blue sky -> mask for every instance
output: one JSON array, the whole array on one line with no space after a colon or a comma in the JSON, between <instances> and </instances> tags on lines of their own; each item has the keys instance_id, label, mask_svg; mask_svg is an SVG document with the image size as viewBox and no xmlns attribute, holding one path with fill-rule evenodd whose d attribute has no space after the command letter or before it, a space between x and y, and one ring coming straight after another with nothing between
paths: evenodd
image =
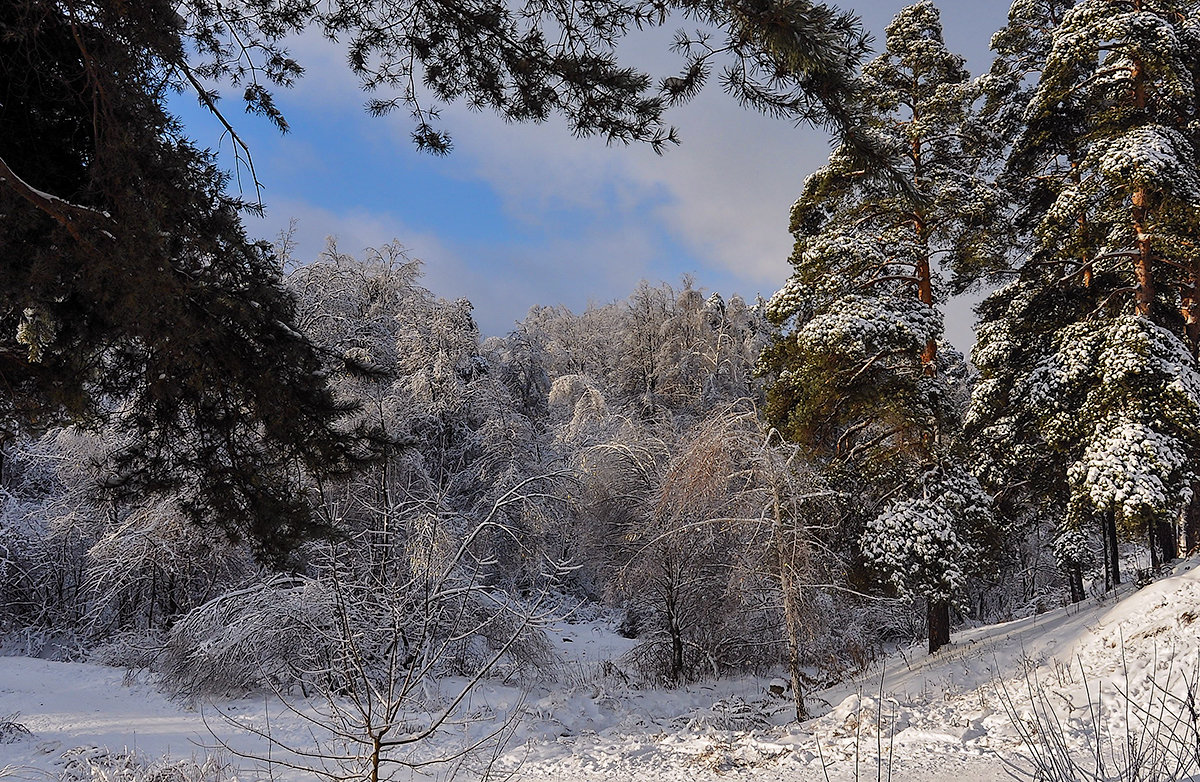
<instances>
[{"instance_id":1,"label":"blue sky","mask_svg":"<svg viewBox=\"0 0 1200 782\"><path fill-rule=\"evenodd\" d=\"M640 279L676 283L687 273L705 290L768 296L787 278L790 243L786 217L806 174L824 162L830 147L823 133L742 110L714 84L690 104L673 111L668 120L679 129L684 144L659 157L643 147L610 147L596 139L575 139L558 120L535 126L508 124L488 114L447 106L442 117L456 144L451 156L436 158L413 150L407 114L373 119L361 108L365 98L341 61L341 51L316 37L305 37L291 47L308 72L293 89L278 91L277 100L293 129L283 137L263 118L243 115L234 99L223 104L253 153L267 216L246 219L250 234L270 239L296 219L299 260L315 259L330 235L349 254L396 238L425 263L426 285L443 297L469 297L484 334L504 334L535 304L564 304L578 312L590 301L603 302L628 295ZM970 0L941 3L948 46L966 56L974 73L987 69L989 38L1006 20L1007 3ZM219 127L186 93L171 104L196 142L219 151L226 168L234 168L231 146ZM664 76L676 60L666 49L673 27L631 40L630 58ZM842 5L859 13L879 44L885 25L905 3L860 0ZM971 341L969 301L953 302L948 315L948 337L965 350ZM243 172L244 193L254 195Z\"/></svg>"}]
</instances>

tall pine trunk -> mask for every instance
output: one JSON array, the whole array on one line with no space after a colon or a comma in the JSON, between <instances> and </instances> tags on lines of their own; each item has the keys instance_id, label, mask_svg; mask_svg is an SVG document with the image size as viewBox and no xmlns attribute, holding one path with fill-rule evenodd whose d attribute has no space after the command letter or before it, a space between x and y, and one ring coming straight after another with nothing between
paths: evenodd
<instances>
[{"instance_id":1,"label":"tall pine trunk","mask_svg":"<svg viewBox=\"0 0 1200 782\"><path fill-rule=\"evenodd\" d=\"M1185 553L1190 554L1195 551L1200 544L1200 486L1194 484L1192 498L1185 510L1184 517L1184 537Z\"/></svg>"},{"instance_id":2,"label":"tall pine trunk","mask_svg":"<svg viewBox=\"0 0 1200 782\"><path fill-rule=\"evenodd\" d=\"M1136 254L1134 271L1137 285L1135 296L1137 315L1147 319L1151 317L1155 295L1155 288L1152 267L1152 253L1150 225L1149 195L1144 185L1138 185L1133 191L1131 199L1131 216L1134 230ZM1134 87L1134 104L1139 114L1145 110L1146 103L1145 82L1145 71L1142 63L1135 60L1131 70L1130 77Z\"/></svg>"},{"instance_id":3,"label":"tall pine trunk","mask_svg":"<svg viewBox=\"0 0 1200 782\"><path fill-rule=\"evenodd\" d=\"M1103 520L1103 534L1105 542L1105 555L1111 582L1111 587L1115 588L1121 584L1118 542L1115 515L1112 510L1105 512Z\"/></svg>"},{"instance_id":4,"label":"tall pine trunk","mask_svg":"<svg viewBox=\"0 0 1200 782\"><path fill-rule=\"evenodd\" d=\"M923 213L918 209L913 220L913 229L922 251L915 269L918 300L930 307L934 306L930 253L928 249L928 227ZM930 598L927 604L928 649L931 655L950 642L950 608L948 600ZM937 345L935 340L929 339L921 354L922 371L927 377L936 376ZM919 137L912 141L912 154L914 166L914 185L919 190L922 176L921 141Z\"/></svg>"},{"instance_id":5,"label":"tall pine trunk","mask_svg":"<svg viewBox=\"0 0 1200 782\"><path fill-rule=\"evenodd\" d=\"M1187 278L1181 289L1181 313L1184 319L1186 344L1191 352L1194 363L1200 363L1200 262L1193 262L1189 268ZM1183 513L1182 522L1183 530L1184 554L1191 554L1200 544L1200 481L1193 481L1191 498ZM1173 538L1175 559L1179 555L1177 538Z\"/></svg>"},{"instance_id":6,"label":"tall pine trunk","mask_svg":"<svg viewBox=\"0 0 1200 782\"><path fill-rule=\"evenodd\" d=\"M1178 556L1177 535L1175 527L1172 523L1165 521L1161 521L1157 523L1156 535L1160 548L1161 554L1161 562L1165 564L1175 560Z\"/></svg>"},{"instance_id":7,"label":"tall pine trunk","mask_svg":"<svg viewBox=\"0 0 1200 782\"><path fill-rule=\"evenodd\" d=\"M1085 598L1082 576L1082 566L1078 564L1073 564L1069 566L1067 573L1070 587L1071 603L1081 603Z\"/></svg>"},{"instance_id":8,"label":"tall pine trunk","mask_svg":"<svg viewBox=\"0 0 1200 782\"><path fill-rule=\"evenodd\" d=\"M950 643L950 604L948 600L940 599L930 599L928 603L927 620L929 648L929 653L933 654L943 646Z\"/></svg>"},{"instance_id":9,"label":"tall pine trunk","mask_svg":"<svg viewBox=\"0 0 1200 782\"><path fill-rule=\"evenodd\" d=\"M916 270L916 275L918 282L918 296L921 302L931 307L934 305L932 283L932 272L930 258L926 254L918 263ZM921 355L922 367L925 374L931 377L936 374L936 358L937 346L935 340L929 339L926 344ZM924 230L918 220L918 230Z\"/></svg>"},{"instance_id":10,"label":"tall pine trunk","mask_svg":"<svg viewBox=\"0 0 1200 782\"><path fill-rule=\"evenodd\" d=\"M1132 200L1134 228L1138 238L1136 242L1135 277L1137 285L1135 296L1137 315L1149 319L1151 316L1155 294L1155 288L1153 276L1148 223L1148 194L1144 188L1139 187L1133 193Z\"/></svg>"},{"instance_id":11,"label":"tall pine trunk","mask_svg":"<svg viewBox=\"0 0 1200 782\"><path fill-rule=\"evenodd\" d=\"M1159 543L1158 544L1159 530L1158 525L1153 522L1147 525L1147 541L1150 558L1151 569L1156 570L1161 563Z\"/></svg>"}]
</instances>

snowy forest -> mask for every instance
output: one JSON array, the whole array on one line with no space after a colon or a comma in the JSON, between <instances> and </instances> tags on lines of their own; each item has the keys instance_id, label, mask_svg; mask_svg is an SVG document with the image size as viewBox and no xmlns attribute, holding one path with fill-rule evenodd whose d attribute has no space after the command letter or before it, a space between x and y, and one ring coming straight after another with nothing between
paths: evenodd
<instances>
[{"instance_id":1,"label":"snowy forest","mask_svg":"<svg viewBox=\"0 0 1200 782\"><path fill-rule=\"evenodd\" d=\"M412 21L424 33L393 42L342 7L315 22L288 4L247 3L242 16L208 3L145 5L19 0L0 12L0 245L4 272L0 375L0 655L122 668L182 705L268 693L331 735L304 751L284 729L246 728L275 750L224 749L330 779L378 779L487 751L496 769L520 708L480 734L476 695L496 688L588 690L601 712L611 692L676 694L743 681L768 682L778 719L739 727L801 726L839 713L827 692L904 664L1005 668L998 658L957 658L988 625L1097 611L1179 577L1200 542L1200 17L1196 3L1173 0L1014 0L988 72L973 75L944 42L938 7L926 0L901 10L872 51L849 15L805 2L789 25L816 25L798 54L737 4L669 5L728 33L730 44L681 40L685 69L656 86L603 61L590 71L539 49L518 62L487 36L509 22L471 14ZM826 164L806 178L791 210L792 274L768 300L711 292L690 276L673 283L630 282L628 297L583 309L538 305L506 336L481 336L468 301L435 296L402 240L359 252L330 241L318 258L298 258L289 233L270 246L246 239L225 176L161 108L162 80L190 83L224 117L197 77L230 79L259 113L286 122L230 41L264 57L264 73L285 89L298 72L272 36L317 23L350 39L351 61L384 85L404 82L420 61L429 90L446 100L463 95L520 122L562 112L582 135L670 146L657 112L700 89L716 56L735 58L724 86L754 107L832 128L836 141ZM1099 751L1063 771L1076 748L1104 744L1101 727L1046 749L1057 717L1029 676L1045 659L1022 658L1026 702L995 684L1013 671L993 668L967 688L980 711L990 682L995 703L967 727L1008 717L1038 779L1181 779L1198 772L1200 721L1182 709L1166 731L1168 705L1196 697L1194 607L1186 579L1161 597L1175 612L1170 672L1142 691L1125 663L1123 697L1146 691L1161 723L1125 718L1121 774ZM650 6L620 7L588 3L593 29L562 22L591 52L654 16ZM969 357L942 339L947 300L983 291ZM0 744L32 732L36 708L12 701L0 676ZM564 664L561 651L586 625L620 653ZM871 743L878 764L904 726L886 712L879 678ZM449 138L418 105L413 142L436 153L449 151ZM103 765L66 765L63 779L133 779ZM186 30L209 60L193 69L170 54ZM1062 688L1100 675L1068 658L1053 669ZM483 41L476 66L459 56L468 41ZM1088 658L1117 660L1123 640Z\"/></svg>"}]
</instances>

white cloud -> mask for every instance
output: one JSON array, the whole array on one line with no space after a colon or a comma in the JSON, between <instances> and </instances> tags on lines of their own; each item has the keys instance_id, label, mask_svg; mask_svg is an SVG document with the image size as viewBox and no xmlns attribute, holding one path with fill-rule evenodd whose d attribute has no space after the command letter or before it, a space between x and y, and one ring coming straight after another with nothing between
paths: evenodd
<instances>
[{"instance_id":1,"label":"white cloud","mask_svg":"<svg viewBox=\"0 0 1200 782\"><path fill-rule=\"evenodd\" d=\"M685 143L660 157L644 147L606 147L601 139L576 139L558 118L540 125L512 125L487 112L476 113L455 105L444 110L445 123L455 138L454 162L445 166L447 175L471 176L487 183L500 197L510 217L553 234L564 209L601 216L619 233L638 223L652 223L691 251L701 265L726 271L756 286L782 282L791 241L786 229L788 209L806 173L822 161L828 150L824 136L810 129L796 129L788 122L770 120L741 109L713 84L694 103L673 111L669 119L678 126ZM289 103L344 114L348 139L378 138L382 124L393 144L406 145L411 122L403 112L383 120L367 117L361 108L364 98L337 45L311 33L296 40L291 48L308 70L296 90L284 96ZM642 58L664 73L679 60L666 52L669 29L639 40ZM320 153L298 139L303 129L281 143L297 165L321 170Z\"/></svg>"},{"instance_id":2,"label":"white cloud","mask_svg":"<svg viewBox=\"0 0 1200 782\"><path fill-rule=\"evenodd\" d=\"M493 331L505 330L531 304L564 302L577 307L590 298L604 300L627 293L641 277L676 279L680 271L695 270L701 286L715 279L734 279L744 293L770 292L787 277L791 239L787 227L789 209L807 173L823 163L829 151L827 139L817 131L766 118L740 108L714 83L691 104L673 111L668 120L679 126L684 145L658 157L644 147L607 147L598 139L574 139L560 119L536 126L508 124L493 115L449 106L444 122L455 137L456 148L443 174L485 182L499 197L507 215L524 227L521 238L488 245L463 242L452 229L411 224L381 203L359 211L317 207L267 194L275 231L292 215L301 216L301 232L312 232L310 253L319 251L325 233L341 233L343 249L352 250L398 237L428 263L429 286L446 296L466 295L476 303L479 319ZM384 120L368 118L361 109L365 97L345 65L343 48L311 33L294 42L292 49L308 70L297 88L283 96L289 103L344 115L347 144L388 143L407 148L410 123L403 111ZM980 48L991 16L1001 25L1005 14L998 4L962 3L947 10L948 37ZM303 140L301 128L274 152L317 176L324 176L321 151ZM642 36L633 52L662 73L678 61L665 49L670 29ZM878 32L902 3L865 0L856 6ZM970 341L969 316L960 306L951 316L954 342ZM685 250L685 258L663 256L663 235ZM466 227L472 219L472 204L455 204Z\"/></svg>"},{"instance_id":3,"label":"white cloud","mask_svg":"<svg viewBox=\"0 0 1200 782\"><path fill-rule=\"evenodd\" d=\"M507 213L525 223L551 231L563 208L603 215L615 232L637 225L651 225L685 247L702 267L730 273L750 287L781 284L787 273L792 238L787 230L788 212L809 170L821 164L828 153L827 141L820 133L744 112L723 94L704 95L675 116L683 128L683 144L658 157L645 147L607 148L596 139L573 139L559 121L536 127L508 125L488 115L452 112L447 115L456 136L456 152L479 179L486 181L502 199Z\"/></svg>"}]
</instances>

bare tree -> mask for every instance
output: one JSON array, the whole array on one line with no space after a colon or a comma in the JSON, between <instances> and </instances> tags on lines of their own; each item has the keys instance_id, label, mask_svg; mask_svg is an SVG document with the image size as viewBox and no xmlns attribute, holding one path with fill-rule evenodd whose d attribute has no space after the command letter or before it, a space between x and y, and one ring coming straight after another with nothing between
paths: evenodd
<instances>
[{"instance_id":1,"label":"bare tree","mask_svg":"<svg viewBox=\"0 0 1200 782\"><path fill-rule=\"evenodd\" d=\"M217 737L223 747L243 758L309 773L325 779L383 780L391 778L397 770L460 762L468 758L492 757L507 736L515 712L491 724L483 733L468 734L468 695L490 675L546 671L550 652L540 626L557 611L544 593L520 598L485 583L486 563L475 554L478 541L487 534L520 535L504 518L505 507L528 499L555 476L537 476L500 495L480 522L464 527L465 520L418 514L404 519L405 534L383 539L367 530L337 544L322 544L313 557L314 575L287 585L296 597L307 596L306 610L295 611L290 625L258 628L256 648L271 646L269 633L284 632L307 639L308 652L289 663L301 696L289 691L289 682L275 676L263 676L261 683L276 694L287 719L308 726L309 741L302 745L279 734L269 723L254 725L226 720L266 742L269 752L247 752L233 739ZM256 601L235 618L218 610L208 623L230 628L242 618L251 623L268 614ZM449 743L431 740L452 731L459 737ZM367 553L383 545L392 549L387 557ZM206 664L223 669L222 660L209 659Z\"/></svg>"},{"instance_id":2,"label":"bare tree","mask_svg":"<svg viewBox=\"0 0 1200 782\"><path fill-rule=\"evenodd\" d=\"M835 495L800 457L800 450L783 442L774 431L764 431L754 407L745 402L724 407L699 423L656 457L625 438L593 449L592 465L602 457L605 465L601 480L610 493L627 486L628 527L622 534L627 558L620 575L626 601L643 615L642 644L633 655L643 668L674 684L699 675L717 675L731 669L787 663L799 720L805 716L803 666L813 660L808 644L823 621L819 615L827 604L816 598L832 589L846 589L829 578L830 549L821 541L836 510Z\"/></svg>"}]
</instances>

